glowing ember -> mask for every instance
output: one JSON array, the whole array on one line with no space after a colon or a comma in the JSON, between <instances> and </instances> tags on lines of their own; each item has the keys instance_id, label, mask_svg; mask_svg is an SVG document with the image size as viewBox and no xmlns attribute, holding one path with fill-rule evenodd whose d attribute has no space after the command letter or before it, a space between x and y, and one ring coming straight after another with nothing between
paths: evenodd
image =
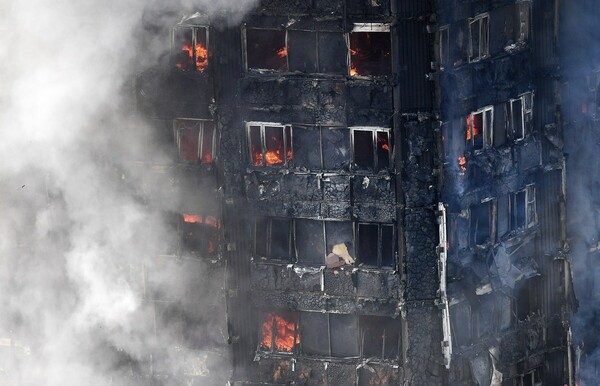
<instances>
[{"instance_id":1,"label":"glowing ember","mask_svg":"<svg viewBox=\"0 0 600 386\"><path fill-rule=\"evenodd\" d=\"M287 49L288 48L284 47L280 49L275 53L281 58L283 58L287 57Z\"/></svg>"},{"instance_id":2,"label":"glowing ember","mask_svg":"<svg viewBox=\"0 0 600 386\"><path fill-rule=\"evenodd\" d=\"M467 118L467 127L466 138L467 140L471 140L472 139L471 122L471 117L470 114Z\"/></svg>"},{"instance_id":3,"label":"glowing ember","mask_svg":"<svg viewBox=\"0 0 600 386\"><path fill-rule=\"evenodd\" d=\"M200 215L183 214L183 216L184 222L189 223L203 223L203 217Z\"/></svg>"},{"instance_id":4,"label":"glowing ember","mask_svg":"<svg viewBox=\"0 0 600 386\"><path fill-rule=\"evenodd\" d=\"M208 153L207 153L203 155L202 160L203 163L211 163L212 161L212 154Z\"/></svg>"},{"instance_id":5,"label":"glowing ember","mask_svg":"<svg viewBox=\"0 0 600 386\"><path fill-rule=\"evenodd\" d=\"M458 159L458 163L461 173L462 174L466 173L467 169L466 167L467 161L465 156L459 156Z\"/></svg>"},{"instance_id":6,"label":"glowing ember","mask_svg":"<svg viewBox=\"0 0 600 386\"><path fill-rule=\"evenodd\" d=\"M356 67L352 61L352 59L357 57L358 55L358 50L350 49L351 57L350 75L352 76L356 76L360 75L357 68Z\"/></svg>"},{"instance_id":7,"label":"glowing ember","mask_svg":"<svg viewBox=\"0 0 600 386\"><path fill-rule=\"evenodd\" d=\"M268 166L275 165L280 165L284 163L283 157L280 150L276 150L274 151L267 151L265 155L266 158L266 162Z\"/></svg>"},{"instance_id":8,"label":"glowing ember","mask_svg":"<svg viewBox=\"0 0 600 386\"><path fill-rule=\"evenodd\" d=\"M296 331L296 323L293 315L281 316L274 313L267 313L264 319L261 330L261 340L260 345L262 349L280 351L291 352L295 346L300 343L300 337Z\"/></svg>"}]
</instances>

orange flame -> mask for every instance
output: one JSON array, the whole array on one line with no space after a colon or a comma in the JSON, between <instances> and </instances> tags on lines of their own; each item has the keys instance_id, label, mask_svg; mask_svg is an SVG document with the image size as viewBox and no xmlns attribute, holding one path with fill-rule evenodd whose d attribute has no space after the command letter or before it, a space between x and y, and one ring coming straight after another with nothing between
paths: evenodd
<instances>
[{"instance_id":1,"label":"orange flame","mask_svg":"<svg viewBox=\"0 0 600 386\"><path fill-rule=\"evenodd\" d=\"M467 124L467 128L466 137L467 140L471 140L472 139L471 122L471 115L467 116L467 121L466 119Z\"/></svg>"},{"instance_id":2,"label":"orange flame","mask_svg":"<svg viewBox=\"0 0 600 386\"><path fill-rule=\"evenodd\" d=\"M205 224L211 226L215 228L220 228L220 223L218 218L214 216L209 216L203 217L202 215L182 214L184 222L192 224Z\"/></svg>"},{"instance_id":3,"label":"orange flame","mask_svg":"<svg viewBox=\"0 0 600 386\"><path fill-rule=\"evenodd\" d=\"M350 49L351 56L350 75L353 76L359 76L360 74L358 71L358 70L352 61L353 58L357 56L358 56L359 51L358 50Z\"/></svg>"},{"instance_id":4,"label":"orange flame","mask_svg":"<svg viewBox=\"0 0 600 386\"><path fill-rule=\"evenodd\" d=\"M284 163L284 162L280 149L273 151L267 151L265 154L266 162L268 166L275 165L279 165Z\"/></svg>"},{"instance_id":5,"label":"orange flame","mask_svg":"<svg viewBox=\"0 0 600 386\"><path fill-rule=\"evenodd\" d=\"M287 49L288 48L284 47L282 48L275 53L280 57L283 58L287 57Z\"/></svg>"},{"instance_id":6,"label":"orange flame","mask_svg":"<svg viewBox=\"0 0 600 386\"><path fill-rule=\"evenodd\" d=\"M466 166L467 162L467 160L465 156L463 155L458 157L458 163L461 173L461 174L465 174L467 170Z\"/></svg>"},{"instance_id":7,"label":"orange flame","mask_svg":"<svg viewBox=\"0 0 600 386\"><path fill-rule=\"evenodd\" d=\"M266 314L264 321L261 328L261 340L260 345L262 349L290 352L292 351L294 347L300 343L300 337L296 332L296 323L293 316L283 317L271 312Z\"/></svg>"},{"instance_id":8,"label":"orange flame","mask_svg":"<svg viewBox=\"0 0 600 386\"><path fill-rule=\"evenodd\" d=\"M183 214L183 216L184 222L189 223L202 223L203 221L203 217L200 215Z\"/></svg>"},{"instance_id":9,"label":"orange flame","mask_svg":"<svg viewBox=\"0 0 600 386\"><path fill-rule=\"evenodd\" d=\"M201 43L197 42L195 46L196 59L195 63L195 67L197 71L205 71L208 65L208 51L206 47ZM182 46L182 51L185 52L188 58L193 60L194 51L192 48L191 43L185 42ZM176 63L176 68L181 69L185 66L181 63Z\"/></svg>"}]
</instances>

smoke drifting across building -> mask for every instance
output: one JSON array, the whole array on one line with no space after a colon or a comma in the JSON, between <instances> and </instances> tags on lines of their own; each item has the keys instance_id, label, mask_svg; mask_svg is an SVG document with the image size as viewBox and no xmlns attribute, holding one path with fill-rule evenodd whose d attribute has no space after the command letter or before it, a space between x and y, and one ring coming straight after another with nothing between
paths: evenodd
<instances>
[{"instance_id":1,"label":"smoke drifting across building","mask_svg":"<svg viewBox=\"0 0 600 386\"><path fill-rule=\"evenodd\" d=\"M584 118L563 109L564 100L590 99L586 92L573 99L567 91L582 83L575 66L559 66L576 54L562 47L579 7L555 1L375 0L271 0L232 6L227 3L144 7L135 40L138 66L130 64L122 79L136 73L122 89L131 90L133 104L118 109L136 116L116 119L132 128L118 154L99 146L100 169L89 174L116 176L94 199L113 191L135 210L135 220L116 228L122 232L134 226L144 255L115 265L133 305L124 330L137 337L124 343L111 333L88 350L111 360L110 381L117 384L274 385L480 385L501 386L593 384L595 340L582 333L595 320L593 263L598 241L594 216L576 216L593 207L594 188L581 183L584 158L594 151L564 137L563 132L595 127L595 103L585 103ZM588 310L573 320L576 336L571 331L571 313L577 308L570 259L578 259L573 272L588 276L577 287ZM568 205L565 146L573 146L569 167L578 169L571 183L582 205ZM595 96L597 62L583 68ZM50 202L60 203L65 189L59 185L49 190ZM1 340L15 352L23 345ZM145 146L133 146L139 134ZM580 30L594 29L591 21Z\"/></svg>"}]
</instances>

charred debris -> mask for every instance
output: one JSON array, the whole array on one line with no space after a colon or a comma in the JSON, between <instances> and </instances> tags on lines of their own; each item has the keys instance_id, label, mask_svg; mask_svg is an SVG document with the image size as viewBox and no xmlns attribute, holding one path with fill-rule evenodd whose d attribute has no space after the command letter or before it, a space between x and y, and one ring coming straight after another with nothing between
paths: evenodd
<instances>
[{"instance_id":1,"label":"charred debris","mask_svg":"<svg viewBox=\"0 0 600 386\"><path fill-rule=\"evenodd\" d=\"M194 310L193 297L214 298L214 311L199 344L214 347L215 358L207 358L202 373L183 370L181 376L194 384L221 384L222 369L230 367L230 385L575 385L569 316L574 304L566 230L565 181L557 43L559 9L553 1L314 0L310 1L262 1L240 24L230 27L192 12L173 17L172 29L152 28L172 50L163 63L138 75L135 87L138 108L172 150L172 164L153 165L162 196L147 200L173 200L173 212L166 215L182 236L162 259L186 260L190 271L197 260L210 267L198 280L211 284L200 293L189 292L190 302L155 298L157 309L173 303L176 310L157 312L157 320L182 323L182 335L198 329L205 311ZM166 168L179 177L164 182ZM184 338L179 344L199 341Z\"/></svg>"}]
</instances>

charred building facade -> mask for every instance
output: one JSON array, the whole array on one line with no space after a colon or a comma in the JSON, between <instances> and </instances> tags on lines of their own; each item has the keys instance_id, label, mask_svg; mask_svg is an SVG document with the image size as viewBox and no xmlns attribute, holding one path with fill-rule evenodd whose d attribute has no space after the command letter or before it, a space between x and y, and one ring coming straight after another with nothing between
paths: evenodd
<instances>
[{"instance_id":1,"label":"charred building facade","mask_svg":"<svg viewBox=\"0 0 600 386\"><path fill-rule=\"evenodd\" d=\"M157 180L148 182L165 186L163 199L173 203L168 217L181 236L162 259L189 275L197 270L201 287L185 293L186 301L148 291L147 299L157 303L156 323L182 323L182 346L212 347L213 359L205 360L206 371L182 369L181 376L196 380L197 384L221 384L223 376L233 385L574 385L569 320L573 297L566 233L565 176L557 44L559 6L553 1L314 0L310 1L264 1L234 27L190 12L166 30L148 22L148 31L164 35L171 52L158 67L138 75L135 87L138 109L172 148L171 163L155 165ZM213 298L214 310L194 316L195 297ZM233 373L212 377L214 368L224 367L233 362ZM189 336L200 324L217 326L200 335Z\"/></svg>"}]
</instances>

